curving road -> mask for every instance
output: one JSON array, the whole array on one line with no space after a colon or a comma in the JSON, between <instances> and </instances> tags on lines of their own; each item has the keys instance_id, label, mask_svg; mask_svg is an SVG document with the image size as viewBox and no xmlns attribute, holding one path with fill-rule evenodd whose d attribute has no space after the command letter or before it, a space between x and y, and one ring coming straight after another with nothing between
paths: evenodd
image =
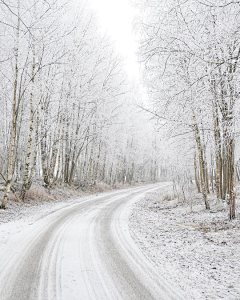
<instances>
[{"instance_id":1,"label":"curving road","mask_svg":"<svg viewBox=\"0 0 240 300\"><path fill-rule=\"evenodd\" d=\"M123 300L152 300L184 299L158 272L143 255L133 241L128 231L127 220L131 205L146 193L168 185L165 183L158 184L107 193L100 196L92 196L49 214L36 222L25 231L18 235L9 243L4 251L0 256L0 300L112 300L116 299Z\"/></svg>"}]
</instances>

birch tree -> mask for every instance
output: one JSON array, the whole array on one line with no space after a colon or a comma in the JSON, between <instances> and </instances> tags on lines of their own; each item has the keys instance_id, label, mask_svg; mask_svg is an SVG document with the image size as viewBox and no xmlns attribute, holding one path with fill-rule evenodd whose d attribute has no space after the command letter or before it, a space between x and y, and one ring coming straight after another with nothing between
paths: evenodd
<instances>
[{"instance_id":1,"label":"birch tree","mask_svg":"<svg viewBox=\"0 0 240 300\"><path fill-rule=\"evenodd\" d=\"M140 49L140 58L144 66L144 76L154 108L148 109L168 127L177 126L178 131L189 131L194 133L199 163L195 164L196 178L200 179L202 193L206 208L209 208L207 197L210 176L208 166L212 164L210 160L215 156L215 182L218 198L228 201L230 210L229 215L230 219L235 218L234 166L235 140L236 105L238 96L238 88L236 83L238 79L239 51L238 4L234 2L214 4L192 0L187 2L175 1L164 1L160 3L153 1L135 1L144 10L143 17L138 24L142 37ZM208 145L212 148L206 148L206 136L215 143L214 148L212 142Z\"/></svg>"}]
</instances>

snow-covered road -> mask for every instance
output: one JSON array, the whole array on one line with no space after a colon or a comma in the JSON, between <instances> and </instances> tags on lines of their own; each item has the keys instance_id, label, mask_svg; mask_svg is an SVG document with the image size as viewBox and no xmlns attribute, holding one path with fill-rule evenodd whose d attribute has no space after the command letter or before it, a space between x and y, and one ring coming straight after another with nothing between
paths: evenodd
<instances>
[{"instance_id":1,"label":"snow-covered road","mask_svg":"<svg viewBox=\"0 0 240 300\"><path fill-rule=\"evenodd\" d=\"M168 185L165 183L157 184L106 193L99 196L92 196L73 201L70 205L59 208L52 208L47 215L22 227L22 232L13 235L1 249L0 264L1 268L0 275L0 290L1 300L72 300L105 299L153 300L184 299L158 272L143 255L130 236L127 220L132 205L147 193Z\"/></svg>"}]
</instances>

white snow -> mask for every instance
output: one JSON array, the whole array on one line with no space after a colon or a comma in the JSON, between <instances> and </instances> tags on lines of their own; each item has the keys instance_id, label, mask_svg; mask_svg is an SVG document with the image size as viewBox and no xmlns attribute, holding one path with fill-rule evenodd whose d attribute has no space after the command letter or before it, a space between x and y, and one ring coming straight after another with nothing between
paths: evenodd
<instances>
[{"instance_id":1,"label":"white snow","mask_svg":"<svg viewBox=\"0 0 240 300\"><path fill-rule=\"evenodd\" d=\"M238 219L232 221L228 221L228 212L226 206L219 204L212 204L211 212L206 211L201 199L195 199L193 205L193 212L191 212L189 204L183 203L179 203L175 200L169 201L160 201L162 192L153 192L139 202L134 206L129 225L132 236L137 244L149 260L159 269L160 273L182 291L188 300L215 299L235 300L240 299L240 223Z\"/></svg>"},{"instance_id":2,"label":"white snow","mask_svg":"<svg viewBox=\"0 0 240 300\"><path fill-rule=\"evenodd\" d=\"M181 291L184 299L194 300L215 299L236 300L240 299L240 225L239 219L229 222L227 208L223 205L212 205L211 212L206 211L201 199L195 199L193 203L193 212L191 212L189 204L179 203L175 200L171 201L161 201L161 195L170 188L166 186L165 190L155 191L146 195L142 198L134 197L123 210L118 210L116 214L116 220L111 227L112 233L116 240L119 249L125 245L122 249L122 255L130 262L132 261L133 270L138 267L145 269L145 274L154 265L159 282L166 284L166 291L169 284L173 286L175 291ZM87 252L82 252L85 256L80 256L74 249L81 249L78 243L93 245L100 242L94 238L96 233L91 220L111 207L112 201L102 202L79 219L73 216L70 223L65 223L64 227L58 229L65 246L59 246L58 231L46 250L43 258L45 262L44 270L48 268L50 273L58 278L64 273L63 281L68 288L56 291L64 300L69 294L77 298L80 293L74 280L84 273L84 282L79 285L83 286L89 276L99 278L100 274L92 275L89 267L92 263L101 266L99 253L96 254L93 246L89 247L93 261L87 261ZM42 228L50 222L53 214L61 216L61 210L73 205L86 202L94 196L87 197L57 202L44 203L40 205L12 209L0 212L0 253L4 253L10 243L25 232L29 232L31 237L31 228L36 228L38 223ZM104 287L104 280L111 283L111 278L106 276L107 272L97 284ZM51 286L54 282L54 278L49 275L48 279ZM148 261L140 259L142 251ZM128 228L137 246L132 243ZM80 259L81 263L80 271L76 263ZM110 291L110 284L106 289L106 293ZM54 257L58 257L62 262L56 261ZM100 255L108 257L106 252ZM58 255L54 254L58 247ZM114 193L110 192L103 195L109 195ZM55 266L60 266L54 271ZM131 195L130 191L125 195ZM64 234L67 229L68 235ZM99 270L104 270L102 266ZM100 199L102 196L95 197Z\"/></svg>"},{"instance_id":3,"label":"white snow","mask_svg":"<svg viewBox=\"0 0 240 300\"><path fill-rule=\"evenodd\" d=\"M128 217L131 205L150 191L154 191L165 183L155 185L151 185L102 194L97 197L93 195L68 201L69 202L43 204L38 207L32 207L24 208L21 213L13 209L10 216L9 211L1 212L9 222L0 224L1 235L5 238L5 242L0 243L1 258L0 285L1 299L8 300L44 300L48 299L65 300L92 299L126 300L153 299L174 300L185 299L175 287L170 285L143 255L132 239L128 230Z\"/></svg>"}]
</instances>

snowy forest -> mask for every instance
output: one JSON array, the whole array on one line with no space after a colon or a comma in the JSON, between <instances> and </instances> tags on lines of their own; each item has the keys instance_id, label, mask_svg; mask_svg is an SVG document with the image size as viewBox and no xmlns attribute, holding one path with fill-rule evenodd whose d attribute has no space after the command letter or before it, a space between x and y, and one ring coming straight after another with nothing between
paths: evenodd
<instances>
[{"instance_id":1,"label":"snowy forest","mask_svg":"<svg viewBox=\"0 0 240 300\"><path fill-rule=\"evenodd\" d=\"M161 0L135 0L133 4L140 11L133 27L139 37L138 57L142 73L142 84L145 88L148 100L142 96L138 87L131 82L124 66L124 60L116 51L110 38L100 33L95 16L85 1L79 1L78 6L74 1L54 0L0 0L1 59L0 78L1 86L0 109L1 113L0 148L0 176L5 186L1 207L5 208L10 191L14 193L19 201L23 201L34 180L40 182L49 190L56 184L64 184L78 188L103 183L115 187L119 184L129 184L155 182L162 180L172 180L176 190L181 189L184 198L194 184L202 196L207 210L211 207L207 195L212 193L229 204L229 218L235 219L236 181L240 180L239 159L239 62L240 52L239 37L240 31L239 24L240 2L222 0L217 3L205 0ZM16 193L14 183L20 184L20 188Z\"/></svg>"},{"instance_id":2,"label":"snowy forest","mask_svg":"<svg viewBox=\"0 0 240 300\"><path fill-rule=\"evenodd\" d=\"M165 138L174 150L169 153L168 160L174 170L173 179L183 187L187 186L194 170L194 178L198 192L202 194L206 209L210 208L208 197L209 192L216 193L218 199L224 200L229 204L230 210L229 214L230 219L235 218L235 181L239 179L239 77L239 67L240 47L239 42L240 32L239 23L240 1L200 1L194 0L186 1L174 0L150 1L136 1L143 12L142 16L137 22L137 27L141 35L140 58L144 68L144 80L147 85L151 104L146 110L150 112L157 121Z\"/></svg>"},{"instance_id":3,"label":"snowy forest","mask_svg":"<svg viewBox=\"0 0 240 300\"><path fill-rule=\"evenodd\" d=\"M1 31L1 97L0 166L1 178L6 184L5 194L1 205L5 208L9 192L14 191L13 182L21 183L20 192L14 194L23 202L27 191L35 180L41 181L46 188L50 188L56 183L63 183L79 187L103 182L114 187L119 183L145 182L156 181L160 174L158 169L156 136L153 124L147 124L147 117L135 110L139 95L137 89L133 87L124 68L124 61L116 52L109 38L100 34L95 16L83 0L75 7L73 1L52 0L48 1L29 0L0 1Z\"/></svg>"}]
</instances>

